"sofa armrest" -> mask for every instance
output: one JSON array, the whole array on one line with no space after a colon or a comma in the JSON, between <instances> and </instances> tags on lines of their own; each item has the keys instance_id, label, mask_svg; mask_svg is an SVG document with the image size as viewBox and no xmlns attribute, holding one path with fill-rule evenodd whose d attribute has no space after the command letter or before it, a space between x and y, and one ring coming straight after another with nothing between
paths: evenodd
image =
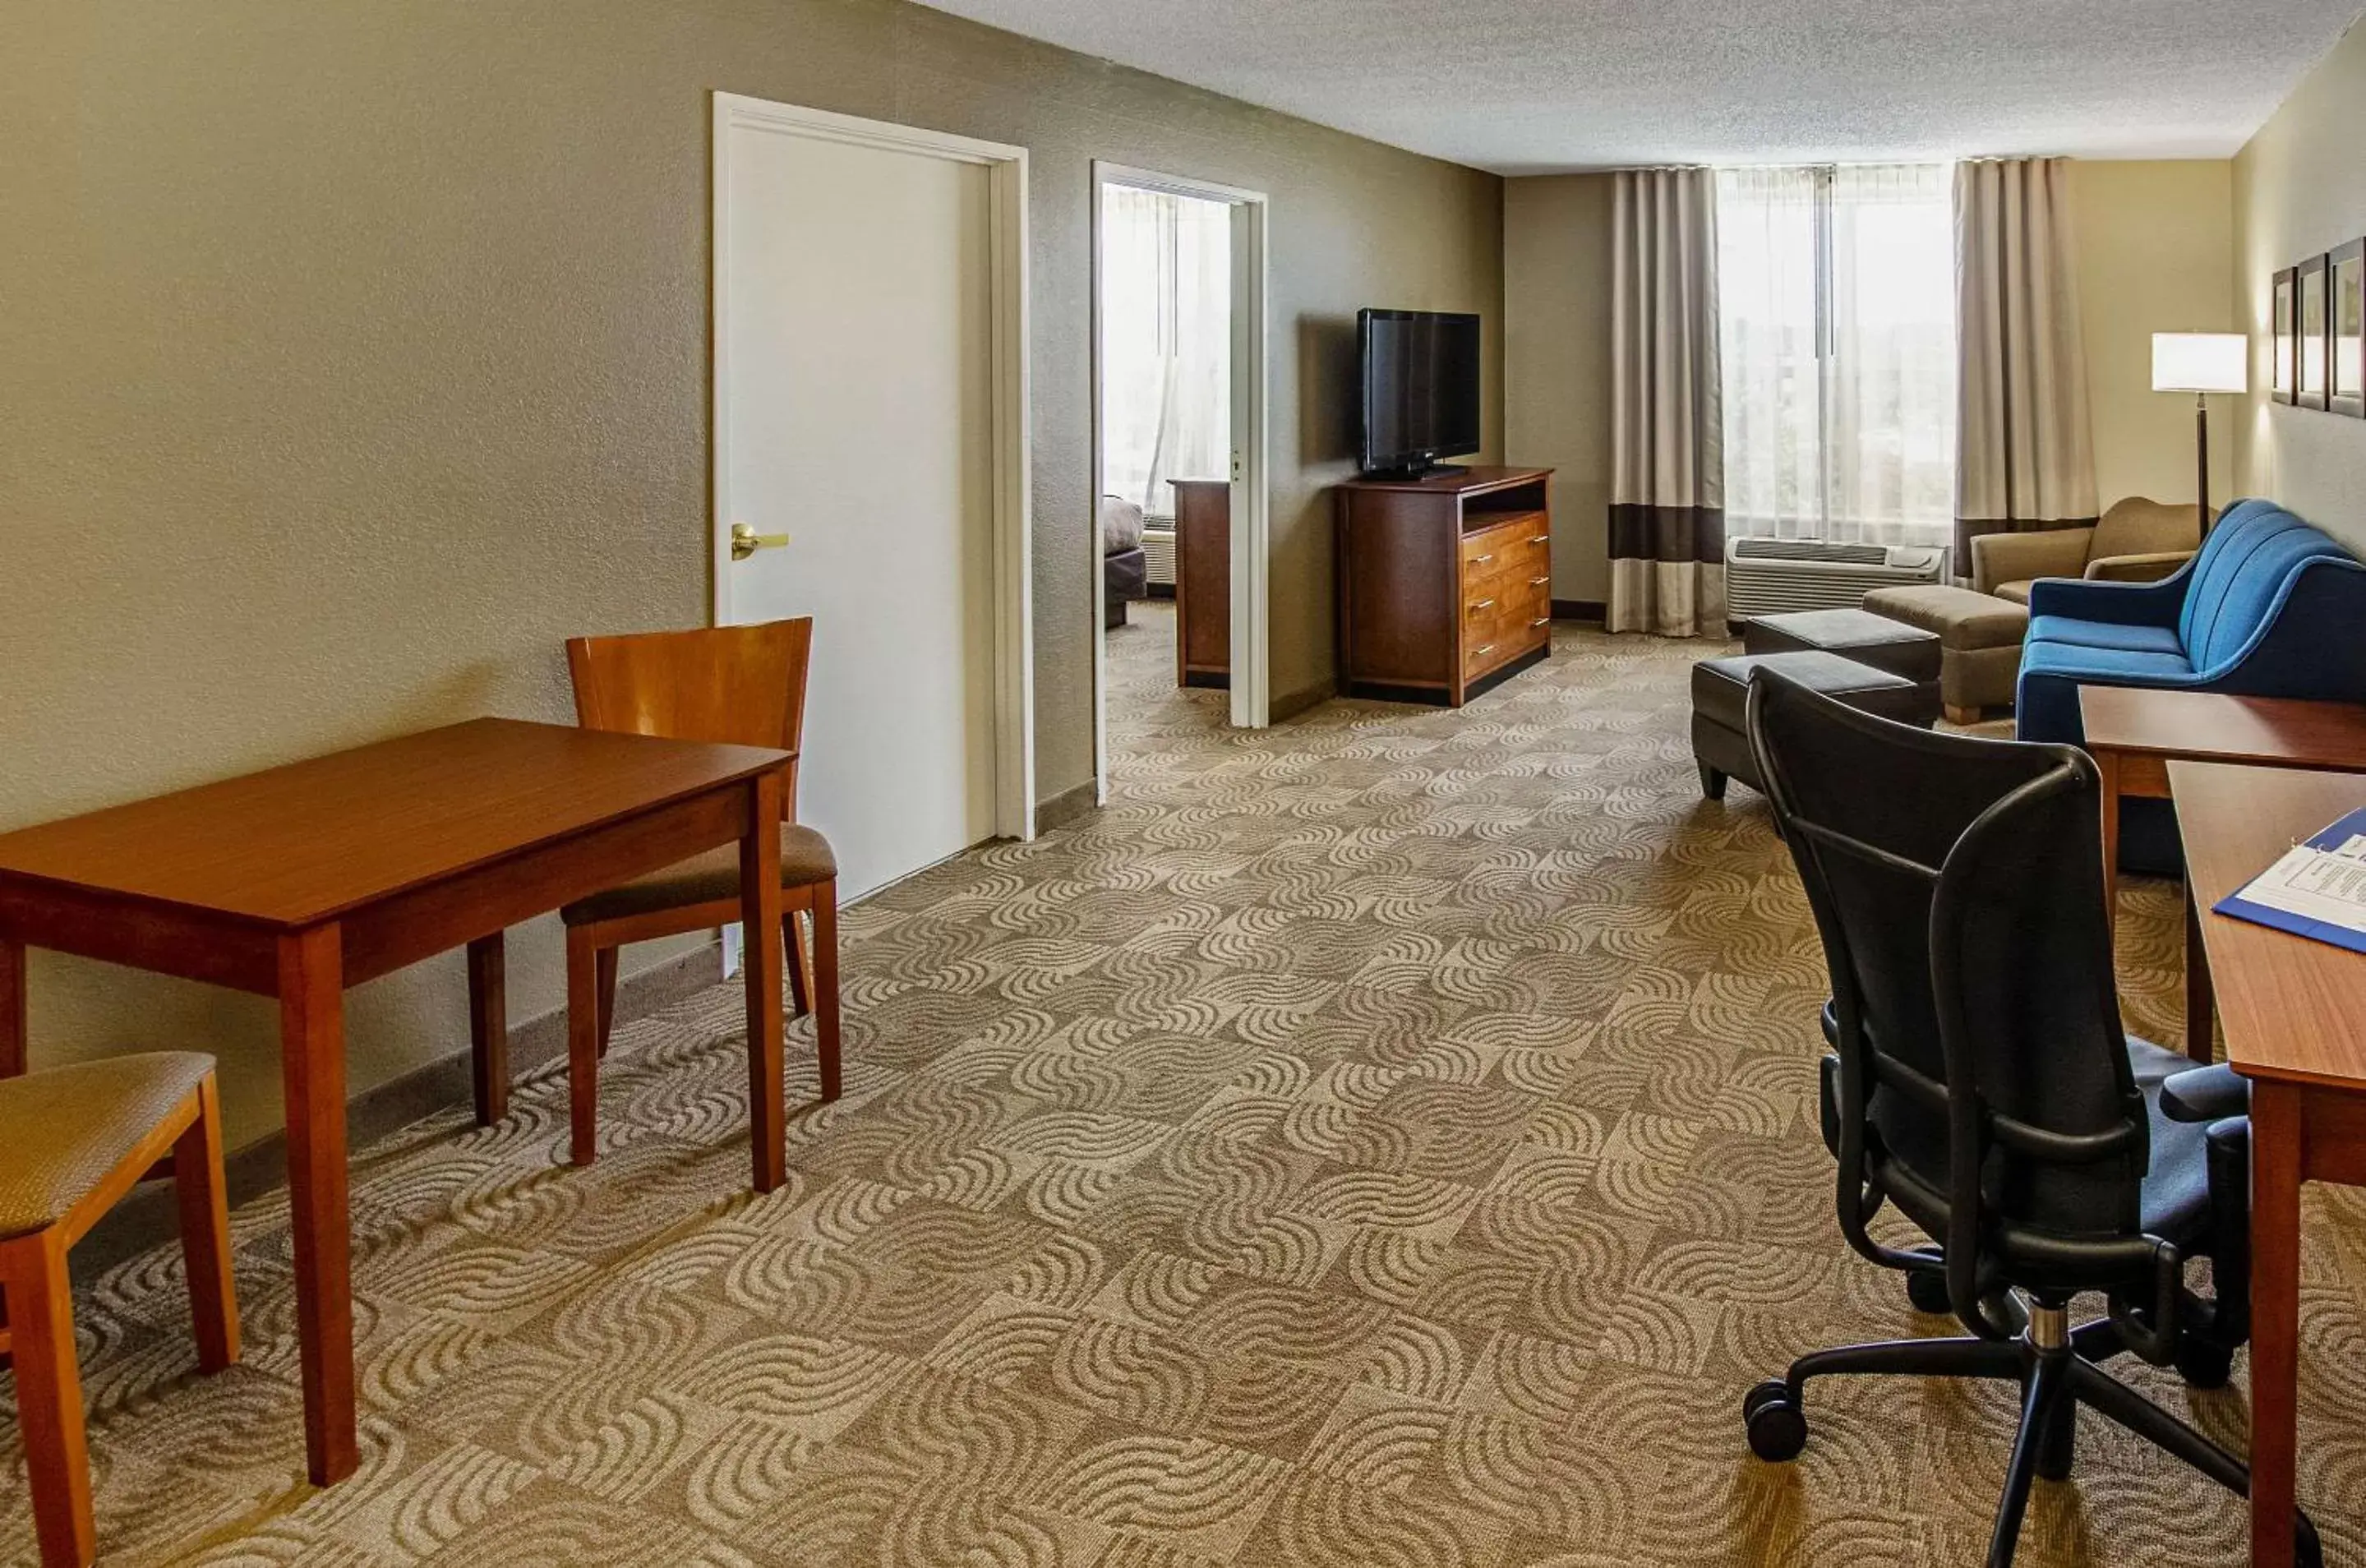
<instances>
[{"instance_id":1,"label":"sofa armrest","mask_svg":"<svg viewBox=\"0 0 2366 1568\"><path fill-rule=\"evenodd\" d=\"M2355 630L2366 621L2366 565L2354 559L2321 557L2303 561L2287 580L2265 619L2239 651L2197 672L2202 689L2244 695L2293 697L2366 703L2366 642Z\"/></svg>"},{"instance_id":2,"label":"sofa armrest","mask_svg":"<svg viewBox=\"0 0 2366 1568\"><path fill-rule=\"evenodd\" d=\"M2086 580L2133 582L2153 582L2174 572L2196 553L2191 550L2175 550L2102 557L2090 561L2083 575Z\"/></svg>"},{"instance_id":3,"label":"sofa armrest","mask_svg":"<svg viewBox=\"0 0 2366 1568\"><path fill-rule=\"evenodd\" d=\"M2029 607L2032 617L2047 614L2115 625L2175 627L2181 611L2191 570L2191 560L2169 576L2153 582L2129 582L2056 578L2042 579L2033 584Z\"/></svg>"},{"instance_id":4,"label":"sofa armrest","mask_svg":"<svg viewBox=\"0 0 2366 1568\"><path fill-rule=\"evenodd\" d=\"M1978 535L1970 541L1972 580L1975 591L1994 595L1998 584L2046 577L2077 577L2085 570L2093 527L2065 528Z\"/></svg>"}]
</instances>

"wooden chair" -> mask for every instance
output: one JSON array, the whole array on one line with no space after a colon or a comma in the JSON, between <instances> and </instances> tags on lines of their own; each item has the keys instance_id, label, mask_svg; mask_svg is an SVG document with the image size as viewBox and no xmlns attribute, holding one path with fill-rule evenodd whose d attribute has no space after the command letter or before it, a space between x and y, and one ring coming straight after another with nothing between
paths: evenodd
<instances>
[{"instance_id":1,"label":"wooden chair","mask_svg":"<svg viewBox=\"0 0 2366 1568\"><path fill-rule=\"evenodd\" d=\"M0 1346L13 1360L36 1536L44 1568L90 1564L96 1551L88 1460L66 1252L140 1180L168 1169L175 1179L199 1367L216 1372L239 1359L239 1327L231 1269L213 1058L192 1052L119 1056L0 1080L0 1289L7 1313Z\"/></svg>"},{"instance_id":2,"label":"wooden chair","mask_svg":"<svg viewBox=\"0 0 2366 1568\"><path fill-rule=\"evenodd\" d=\"M567 647L580 725L592 729L799 750L813 623L800 618L758 625L569 640ZM598 1061L605 1055L614 1018L619 946L727 925L741 919L738 849L727 846L602 892L563 908L569 978L570 1101L577 1127L592 1127L596 1108ZM783 929L794 1015L815 1014L822 1099L834 1101L841 1092L835 856L823 835L794 821L797 762L793 759L783 770L782 840ZM480 1086L491 1069L480 1028L475 1055ZM811 960L799 933L799 913L812 917ZM479 992L471 1011L481 1018L494 999ZM588 1143L579 1139L576 1163L590 1163ZM767 1080L751 1058L751 1087ZM472 991L480 976L472 963Z\"/></svg>"}]
</instances>

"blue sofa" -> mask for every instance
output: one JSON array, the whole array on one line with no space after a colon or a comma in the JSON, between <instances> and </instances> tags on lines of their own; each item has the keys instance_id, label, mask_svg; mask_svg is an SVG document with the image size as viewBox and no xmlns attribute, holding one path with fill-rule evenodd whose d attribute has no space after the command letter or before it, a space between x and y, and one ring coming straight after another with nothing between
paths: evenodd
<instances>
[{"instance_id":1,"label":"blue sofa","mask_svg":"<svg viewBox=\"0 0 2366 1568\"><path fill-rule=\"evenodd\" d=\"M2171 577L2149 584L2044 578L2031 590L2031 618L2018 679L2016 731L2022 739L2084 743L2077 689L2090 684L2366 702L2366 566L2329 537L2269 501L2247 500L2228 507L2193 559ZM2178 867L2173 826L2163 803L2131 802L2124 824L2124 860L2131 868L2171 872Z\"/></svg>"}]
</instances>

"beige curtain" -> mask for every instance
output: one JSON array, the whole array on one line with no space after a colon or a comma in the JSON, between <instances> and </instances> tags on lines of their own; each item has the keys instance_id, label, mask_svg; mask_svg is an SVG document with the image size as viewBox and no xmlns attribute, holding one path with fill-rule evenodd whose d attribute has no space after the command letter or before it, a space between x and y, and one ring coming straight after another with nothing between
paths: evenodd
<instances>
[{"instance_id":1,"label":"beige curtain","mask_svg":"<svg viewBox=\"0 0 2366 1568\"><path fill-rule=\"evenodd\" d=\"M1968 161L1957 166L1955 189L1959 369L1955 570L1968 572L1969 540L1979 534L2090 525L2098 513L2087 373L2075 270L2076 252L2066 159Z\"/></svg>"},{"instance_id":2,"label":"beige curtain","mask_svg":"<svg viewBox=\"0 0 2366 1568\"><path fill-rule=\"evenodd\" d=\"M1723 468L1714 175L1705 168L1621 171L1615 180L1613 312L1613 468L1609 528L1611 576L1606 628L1673 636L1725 636Z\"/></svg>"}]
</instances>

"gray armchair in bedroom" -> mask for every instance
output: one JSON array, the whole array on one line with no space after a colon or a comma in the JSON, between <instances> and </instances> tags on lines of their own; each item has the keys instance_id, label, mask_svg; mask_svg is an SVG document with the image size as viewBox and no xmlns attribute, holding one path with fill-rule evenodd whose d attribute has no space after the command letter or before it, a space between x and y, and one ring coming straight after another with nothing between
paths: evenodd
<instances>
[{"instance_id":1,"label":"gray armchair in bedroom","mask_svg":"<svg viewBox=\"0 0 2366 1568\"><path fill-rule=\"evenodd\" d=\"M2182 566L2200 547L2200 530L2194 505L2169 505L2138 496L2114 502L2093 526L1982 535L1970 540L1972 586L1979 592L2027 604L2033 581L2046 577L2146 582L2167 577Z\"/></svg>"}]
</instances>

